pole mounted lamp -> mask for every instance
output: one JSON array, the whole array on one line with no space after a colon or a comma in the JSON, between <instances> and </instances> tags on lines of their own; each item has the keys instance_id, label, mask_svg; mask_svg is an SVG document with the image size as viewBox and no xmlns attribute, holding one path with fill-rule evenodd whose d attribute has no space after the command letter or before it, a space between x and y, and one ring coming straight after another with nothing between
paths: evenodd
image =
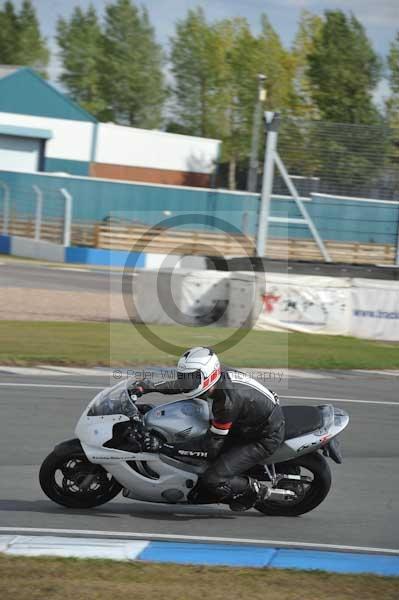
<instances>
[{"instance_id":1,"label":"pole mounted lamp","mask_svg":"<svg viewBox=\"0 0 399 600\"><path fill-rule=\"evenodd\" d=\"M252 138L251 145L251 150L247 182L247 190L250 192L257 192L258 174L258 154L262 120L263 105L266 100L267 94L265 86L266 76L263 74L258 74L257 78L258 80L258 91L253 120Z\"/></svg>"}]
</instances>

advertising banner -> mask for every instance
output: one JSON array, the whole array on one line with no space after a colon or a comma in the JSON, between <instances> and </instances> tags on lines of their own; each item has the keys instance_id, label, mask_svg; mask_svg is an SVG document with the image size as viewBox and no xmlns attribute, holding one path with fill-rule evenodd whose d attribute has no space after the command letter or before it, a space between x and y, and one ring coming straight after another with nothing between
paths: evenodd
<instances>
[{"instance_id":1,"label":"advertising banner","mask_svg":"<svg viewBox=\"0 0 399 600\"><path fill-rule=\"evenodd\" d=\"M301 332L340 335L349 335L351 311L351 279L342 278L303 276L299 275L267 274L266 279L266 290L262 297L263 307L254 328L280 331L296 331Z\"/></svg>"},{"instance_id":2,"label":"advertising banner","mask_svg":"<svg viewBox=\"0 0 399 600\"><path fill-rule=\"evenodd\" d=\"M351 329L350 334L357 337L372 339L378 339L390 341L399 341L399 282L358 279L352 279L352 310Z\"/></svg>"}]
</instances>

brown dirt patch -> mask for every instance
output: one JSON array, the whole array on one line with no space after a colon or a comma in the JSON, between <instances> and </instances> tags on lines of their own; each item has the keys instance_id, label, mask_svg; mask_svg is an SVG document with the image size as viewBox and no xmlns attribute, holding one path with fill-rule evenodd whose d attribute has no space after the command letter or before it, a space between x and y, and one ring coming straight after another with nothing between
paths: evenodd
<instances>
[{"instance_id":1,"label":"brown dirt patch","mask_svg":"<svg viewBox=\"0 0 399 600\"><path fill-rule=\"evenodd\" d=\"M127 320L126 312L122 296L116 293L109 293L81 292L57 290L21 288L0 288L0 320L37 321L94 321Z\"/></svg>"}]
</instances>

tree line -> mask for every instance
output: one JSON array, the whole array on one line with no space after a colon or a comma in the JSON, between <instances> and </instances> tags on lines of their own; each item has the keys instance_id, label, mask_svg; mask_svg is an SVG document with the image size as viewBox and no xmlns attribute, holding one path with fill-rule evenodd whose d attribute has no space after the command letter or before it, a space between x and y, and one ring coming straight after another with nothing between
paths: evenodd
<instances>
[{"instance_id":1,"label":"tree line","mask_svg":"<svg viewBox=\"0 0 399 600\"><path fill-rule=\"evenodd\" d=\"M259 33L255 34L244 16L210 22L201 8L190 10L177 23L167 51L158 44L147 11L132 0L114 0L107 4L102 20L92 5L86 11L76 5L70 17L58 19L56 36L62 68L59 81L73 99L102 121L109 121L144 128L161 128L178 133L222 139L223 143L223 161L230 165L230 186L234 188L236 166L249 157L253 114L256 100L259 72L266 76L267 97L264 103L265 109L279 110L304 119L319 119L344 123L373 125L386 124L399 126L399 30L390 45L390 51L385 62L378 57L362 25L353 14L348 15L338 10L327 10L322 17L303 10L292 47L286 48L265 14L261 16ZM0 63L30 65L45 74L51 56L30 0L25 0L18 13L11 1L4 2L0 12ZM384 74L390 82L390 94L383 109L378 109L373 101L373 92Z\"/></svg>"}]
</instances>

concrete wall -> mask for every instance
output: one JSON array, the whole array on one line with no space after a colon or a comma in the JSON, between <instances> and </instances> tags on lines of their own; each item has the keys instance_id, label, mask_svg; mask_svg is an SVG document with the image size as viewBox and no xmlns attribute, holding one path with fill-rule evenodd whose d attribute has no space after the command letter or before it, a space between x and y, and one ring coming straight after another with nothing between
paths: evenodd
<instances>
[{"instance_id":1,"label":"concrete wall","mask_svg":"<svg viewBox=\"0 0 399 600\"><path fill-rule=\"evenodd\" d=\"M0 235L0 254L9 255L46 261L73 264L84 264L96 266L139 268L155 270L180 267L181 256L146 253L136 253L124 251L77 247L66 247L62 245L40 240L36 242L34 239L17 236Z\"/></svg>"},{"instance_id":2,"label":"concrete wall","mask_svg":"<svg viewBox=\"0 0 399 600\"><path fill-rule=\"evenodd\" d=\"M45 241L35 241L34 239L12 236L11 239L10 254L16 256L36 259L54 262L64 262L64 247L61 245L52 243Z\"/></svg>"}]
</instances>

